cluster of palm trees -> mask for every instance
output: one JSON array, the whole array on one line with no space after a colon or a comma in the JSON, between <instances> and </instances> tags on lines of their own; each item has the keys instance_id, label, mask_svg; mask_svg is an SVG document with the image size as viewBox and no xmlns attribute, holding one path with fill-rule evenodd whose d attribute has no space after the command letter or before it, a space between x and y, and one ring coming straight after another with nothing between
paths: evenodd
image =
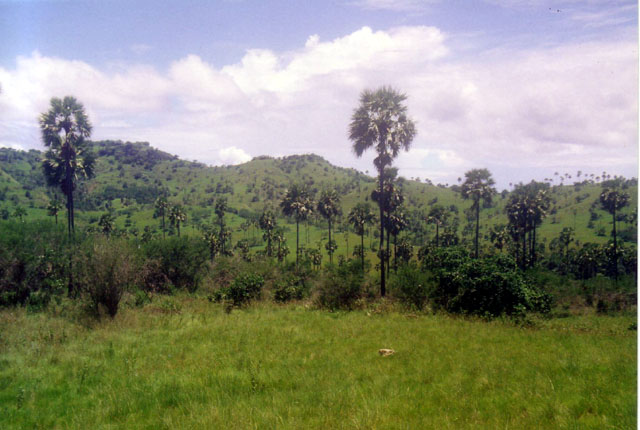
<instances>
[{"instance_id":1,"label":"cluster of palm trees","mask_svg":"<svg viewBox=\"0 0 640 430\"><path fill-rule=\"evenodd\" d=\"M180 228L187 220L187 213L181 204L171 204L164 195L157 198L154 204L156 216L161 217L161 226L164 239L166 236L166 219L168 218L170 225L176 228L177 234L180 237Z\"/></svg>"}]
</instances>

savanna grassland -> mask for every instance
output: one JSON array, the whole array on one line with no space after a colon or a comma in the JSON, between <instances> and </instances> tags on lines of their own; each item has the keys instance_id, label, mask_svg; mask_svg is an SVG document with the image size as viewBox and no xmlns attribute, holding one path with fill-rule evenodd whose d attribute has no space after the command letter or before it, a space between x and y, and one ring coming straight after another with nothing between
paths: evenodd
<instances>
[{"instance_id":1,"label":"savanna grassland","mask_svg":"<svg viewBox=\"0 0 640 430\"><path fill-rule=\"evenodd\" d=\"M388 302L377 302L355 312L325 312L301 303L285 305L258 304L229 312L202 297L180 295L163 297L139 307L125 305L114 319L86 320L74 303L65 299L40 313L29 313L24 307L0 311L0 427L7 429L38 428L54 429L119 428L399 428L512 428L516 429L561 428L626 429L636 427L636 332L628 329L636 320L634 313L600 317L589 312L558 318L534 318L524 325L510 320L486 320L400 311ZM386 358L378 355L378 348L393 348L397 353Z\"/></svg>"}]
</instances>

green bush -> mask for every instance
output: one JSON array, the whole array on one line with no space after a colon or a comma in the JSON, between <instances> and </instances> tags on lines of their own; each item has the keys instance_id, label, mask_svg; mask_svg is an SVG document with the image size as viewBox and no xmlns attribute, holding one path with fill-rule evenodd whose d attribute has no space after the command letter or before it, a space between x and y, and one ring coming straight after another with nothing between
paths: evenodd
<instances>
[{"instance_id":1,"label":"green bush","mask_svg":"<svg viewBox=\"0 0 640 430\"><path fill-rule=\"evenodd\" d=\"M218 301L224 301L231 302L235 306L241 306L248 303L253 300L259 298L264 283L264 279L262 276L255 274L242 274L235 279L229 286L219 289L214 298Z\"/></svg>"},{"instance_id":2,"label":"green bush","mask_svg":"<svg viewBox=\"0 0 640 430\"><path fill-rule=\"evenodd\" d=\"M324 275L320 280L317 289L317 302L320 307L332 310L341 309L350 310L354 308L358 300L362 297L364 278L361 269L360 261L352 260L343 264L331 267L327 269Z\"/></svg>"},{"instance_id":3,"label":"green bush","mask_svg":"<svg viewBox=\"0 0 640 430\"><path fill-rule=\"evenodd\" d=\"M144 251L147 258L158 260L160 266L160 270L171 282L175 288L188 290L190 292L194 292L198 287L206 271L209 254L207 247L204 241L192 238L184 237L172 237L165 240L155 240L151 241L145 245Z\"/></svg>"},{"instance_id":4,"label":"green bush","mask_svg":"<svg viewBox=\"0 0 640 430\"><path fill-rule=\"evenodd\" d=\"M282 303L294 300L302 300L306 294L308 289L304 277L294 276L290 276L276 282L273 291L274 301Z\"/></svg>"},{"instance_id":5,"label":"green bush","mask_svg":"<svg viewBox=\"0 0 640 430\"><path fill-rule=\"evenodd\" d=\"M400 267L394 275L390 279L390 290L393 296L406 305L417 309L422 310L426 304L433 286L428 274L422 271L414 264L407 264Z\"/></svg>"},{"instance_id":6,"label":"green bush","mask_svg":"<svg viewBox=\"0 0 640 430\"><path fill-rule=\"evenodd\" d=\"M92 241L87 243L81 253L77 255L75 264L78 275L76 282L81 292L87 297L97 317L100 313L100 306L104 306L108 314L113 317L117 314L120 301L125 290L135 283L138 271L137 257L128 243L123 240L96 238Z\"/></svg>"},{"instance_id":7,"label":"green bush","mask_svg":"<svg viewBox=\"0 0 640 430\"><path fill-rule=\"evenodd\" d=\"M504 255L499 255L482 259L472 259L453 247L436 251L433 267L436 283L431 295L434 305L449 312L490 316L521 314L526 311L549 312L551 305L551 297L546 293L532 284L517 267L514 260Z\"/></svg>"},{"instance_id":8,"label":"green bush","mask_svg":"<svg viewBox=\"0 0 640 430\"><path fill-rule=\"evenodd\" d=\"M54 294L62 294L63 290L59 286L66 283L68 273L69 245L63 229L57 228L48 222L33 222L17 223L11 221L0 223L0 306L28 305L31 311L44 308Z\"/></svg>"}]
</instances>

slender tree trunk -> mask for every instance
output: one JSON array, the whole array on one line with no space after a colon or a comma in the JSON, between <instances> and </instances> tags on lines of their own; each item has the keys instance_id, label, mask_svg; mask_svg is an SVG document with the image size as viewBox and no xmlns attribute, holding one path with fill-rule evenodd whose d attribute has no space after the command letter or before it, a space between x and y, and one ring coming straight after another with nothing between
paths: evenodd
<instances>
[{"instance_id":1,"label":"slender tree trunk","mask_svg":"<svg viewBox=\"0 0 640 430\"><path fill-rule=\"evenodd\" d=\"M394 264L394 272L397 272L397 235L394 235L394 260L393 258Z\"/></svg>"},{"instance_id":2,"label":"slender tree trunk","mask_svg":"<svg viewBox=\"0 0 640 430\"><path fill-rule=\"evenodd\" d=\"M476 219L475 240L475 258L477 259L479 256L479 242L478 244L479 236L479 209L480 211L479 205L479 201L480 200L476 201Z\"/></svg>"},{"instance_id":3,"label":"slender tree trunk","mask_svg":"<svg viewBox=\"0 0 640 430\"><path fill-rule=\"evenodd\" d=\"M613 212L613 231L614 253L613 263L614 267L614 278L617 283L618 275L618 263L617 265L618 260L617 241L616 218L616 210L615 205L614 203Z\"/></svg>"},{"instance_id":4,"label":"slender tree trunk","mask_svg":"<svg viewBox=\"0 0 640 430\"><path fill-rule=\"evenodd\" d=\"M379 173L379 184L380 196L378 204L379 205L380 221L380 233L379 254L380 264L381 286L381 297L385 297L386 293L385 270L384 245L384 216L382 196L383 190L383 170L381 169Z\"/></svg>"},{"instance_id":5,"label":"slender tree trunk","mask_svg":"<svg viewBox=\"0 0 640 430\"><path fill-rule=\"evenodd\" d=\"M333 264L332 257L333 253L331 239L331 218L329 218L328 221L329 239L329 252L330 262L331 266Z\"/></svg>"},{"instance_id":6,"label":"slender tree trunk","mask_svg":"<svg viewBox=\"0 0 640 430\"><path fill-rule=\"evenodd\" d=\"M361 239L361 248L360 252L361 256L361 261L362 271L364 275L365 266L364 263L364 230L362 230Z\"/></svg>"},{"instance_id":7,"label":"slender tree trunk","mask_svg":"<svg viewBox=\"0 0 640 430\"><path fill-rule=\"evenodd\" d=\"M439 248L439 225L436 221L436 248Z\"/></svg>"},{"instance_id":8,"label":"slender tree trunk","mask_svg":"<svg viewBox=\"0 0 640 430\"><path fill-rule=\"evenodd\" d=\"M267 256L270 257L272 256L271 241L271 233L269 230L267 233Z\"/></svg>"},{"instance_id":9,"label":"slender tree trunk","mask_svg":"<svg viewBox=\"0 0 640 430\"><path fill-rule=\"evenodd\" d=\"M163 240L166 239L165 232L166 232L165 223L165 208L162 208L162 224Z\"/></svg>"},{"instance_id":10,"label":"slender tree trunk","mask_svg":"<svg viewBox=\"0 0 640 430\"><path fill-rule=\"evenodd\" d=\"M299 260L299 221L296 217L296 269L298 268Z\"/></svg>"},{"instance_id":11,"label":"slender tree trunk","mask_svg":"<svg viewBox=\"0 0 640 430\"><path fill-rule=\"evenodd\" d=\"M387 229L386 236L387 234L386 243L386 252L385 256L386 260L386 269L387 277L389 277L390 271L390 230L388 227Z\"/></svg>"},{"instance_id":12,"label":"slender tree trunk","mask_svg":"<svg viewBox=\"0 0 640 430\"><path fill-rule=\"evenodd\" d=\"M531 264L532 268L535 264L536 262L536 226L534 222L532 233L533 233L532 248L532 260Z\"/></svg>"},{"instance_id":13,"label":"slender tree trunk","mask_svg":"<svg viewBox=\"0 0 640 430\"><path fill-rule=\"evenodd\" d=\"M58 224L58 214L57 212L53 215L55 215L55 223L57 227Z\"/></svg>"},{"instance_id":14,"label":"slender tree trunk","mask_svg":"<svg viewBox=\"0 0 640 430\"><path fill-rule=\"evenodd\" d=\"M178 222L180 221L176 222L177 231L178 235L179 238L180 236L180 222ZM224 250L224 246L223 244L223 248Z\"/></svg>"}]
</instances>

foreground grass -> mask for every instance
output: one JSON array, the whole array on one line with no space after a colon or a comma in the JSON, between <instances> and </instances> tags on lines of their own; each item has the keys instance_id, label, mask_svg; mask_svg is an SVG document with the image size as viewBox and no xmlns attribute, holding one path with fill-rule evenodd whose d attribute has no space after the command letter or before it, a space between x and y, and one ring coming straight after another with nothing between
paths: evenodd
<instances>
[{"instance_id":1,"label":"foreground grass","mask_svg":"<svg viewBox=\"0 0 640 430\"><path fill-rule=\"evenodd\" d=\"M125 309L113 320L105 320L89 328L53 314L27 314L23 309L0 311L0 428L169 428L432 428L436 429L481 428L636 428L636 332L627 330L635 317L581 316L538 322L534 328L520 328L508 322L485 322L440 316L366 312L337 313L309 310L301 306L262 305L225 314L221 306L197 299L164 298L141 309ZM394 348L397 354L384 358L377 354L378 348Z\"/></svg>"}]
</instances>

